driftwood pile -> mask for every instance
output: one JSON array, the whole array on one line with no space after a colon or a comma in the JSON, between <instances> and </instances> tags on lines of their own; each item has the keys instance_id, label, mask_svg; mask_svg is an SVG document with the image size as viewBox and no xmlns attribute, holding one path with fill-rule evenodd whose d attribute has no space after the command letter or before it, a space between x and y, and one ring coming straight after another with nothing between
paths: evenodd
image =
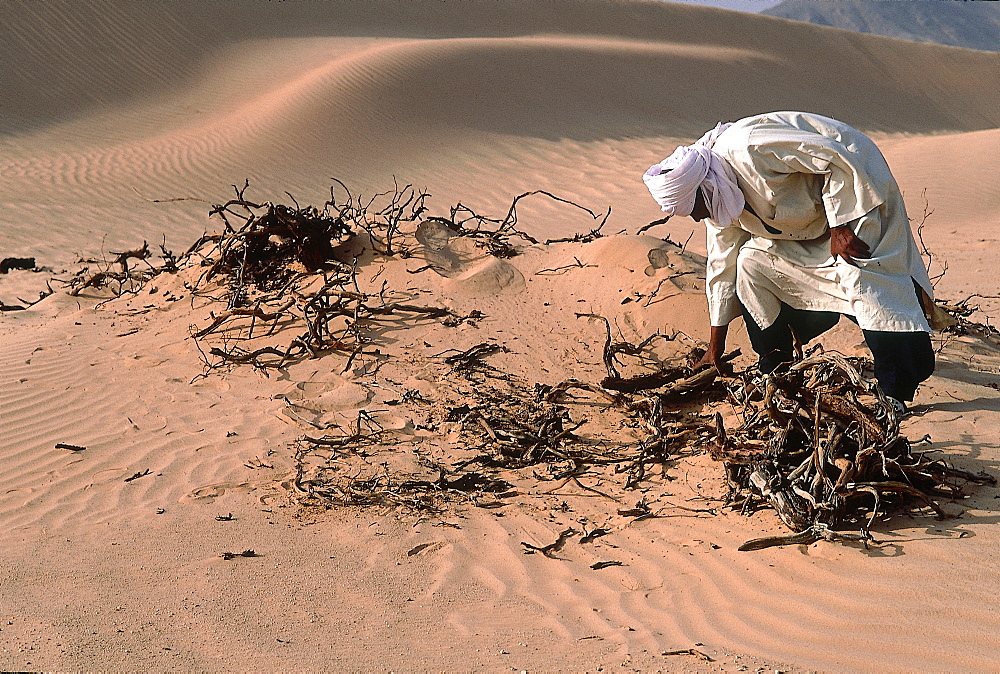
<instances>
[{"instance_id":1,"label":"driftwood pile","mask_svg":"<svg viewBox=\"0 0 1000 674\"><path fill-rule=\"evenodd\" d=\"M223 367L249 365L265 373L307 359L340 354L344 372L367 363L375 373L387 358L378 343L379 321L393 320L394 326L434 320L451 327L483 318L481 311L458 316L444 307L414 304L414 296L384 285L375 291L363 291L358 269L381 258L409 258L419 252L418 228L425 222L467 239L492 256L508 259L520 253L519 245L570 241L588 242L600 237L611 211L597 212L542 190L518 194L502 218L487 217L460 203L441 216L427 213L427 193L408 185L369 197L355 195L339 180L322 208L250 200L247 184L234 188L235 197L211 207L210 216L221 221L221 232L204 235L179 256L160 245L160 265L148 245L91 262L70 283L73 295L88 289L109 288L115 297L137 291L159 274L196 269L198 279L185 284L192 295L218 306L207 321L190 332L204 360L204 376ZM451 429L467 456L448 463L425 455L408 465L396 465L386 457L401 441L372 414L361 411L350 427L317 424L298 444L293 488L304 504L402 507L426 512L456 498L483 504L509 493L515 474L551 484L552 491L570 482L586 491L617 500L592 485L610 472L626 491L646 486L652 466L664 466L713 431L698 414L704 394L724 395L713 371L694 372L689 365L703 353L699 350L636 376L622 376L620 361L631 357L649 364L648 346L663 334L635 345L612 340L611 325L601 317L580 313L580 319L601 319L607 330L604 359L608 375L598 383L570 380L547 386L508 375L486 361L505 347L488 341L421 365L437 372L444 399L426 400L410 389L390 403L399 414L422 419L422 430ZM541 242L519 228L519 204L530 197L543 197L583 212L594 224L586 233ZM597 397L613 420L606 423L574 415L579 395ZM654 515L648 507L622 508L622 515L635 518ZM635 429L627 441L616 432L622 424Z\"/></svg>"},{"instance_id":2,"label":"driftwood pile","mask_svg":"<svg viewBox=\"0 0 1000 674\"><path fill-rule=\"evenodd\" d=\"M717 436L710 448L712 457L724 463L731 490L730 500L749 510L756 501L769 504L794 535L749 540L740 549L751 550L792 543L810 543L820 539L871 542L870 528L875 519L895 508L911 504L928 507L943 519L946 515L935 499L960 497L962 485L970 483L997 483L991 475L966 472L916 450L899 432L899 418L877 384L860 376L860 364L832 353L817 353L801 360L782 371L763 377L746 372L732 392L743 420L740 428L727 430L717 415ZM860 533L839 533L834 528L851 525Z\"/></svg>"},{"instance_id":3,"label":"driftwood pile","mask_svg":"<svg viewBox=\"0 0 1000 674\"><path fill-rule=\"evenodd\" d=\"M647 347L662 334L635 345L612 341L610 324L603 317L580 314L581 319L602 319L607 330L604 359L609 374L599 384L570 380L548 387L508 375L486 362L505 347L489 342L443 356L424 366L436 370L446 399L429 401L409 390L393 403L397 411L421 419L423 430L453 429L468 456L450 464L421 455L414 465L396 465L386 457L400 441L371 414L362 410L351 427L314 425L316 431L301 439L295 455L297 470L292 485L303 502L325 505L379 505L432 511L454 497L478 502L510 492L511 471L529 471L531 479L575 486L605 496L580 478L608 469L621 476L625 489L639 489L653 464L665 464L698 437L712 434L697 413L702 393L724 394L711 371L693 372L688 364L702 354L643 375L623 378L616 363L625 357L648 361ZM156 274L190 266L201 270L191 292L220 304L207 323L191 331L205 361L205 374L225 366L247 364L265 372L305 359L340 353L345 371L367 360L377 372L387 357L376 344L379 321L438 321L451 327L483 317L477 310L464 317L439 306L415 305L412 297L384 284L375 292L361 290L358 269L381 257L411 258L421 245L415 235L422 222L444 227L453 235L468 238L490 255L506 259L519 253L518 243L541 243L518 228L518 204L527 197L542 196L585 212L596 224L589 232L558 241L589 241L599 237L611 210L601 214L541 190L517 195L503 218L489 218L460 203L442 217L427 214L426 194L407 185L370 197L355 196L339 180L340 200L333 188L322 209L252 201L246 197L247 185L235 189L235 197L211 208L210 215L222 220L223 232L204 236L179 257L164 251L164 266L153 267L148 246L116 256L110 268L78 277L77 290L114 283L118 295ZM637 441L623 441L586 418L573 418L571 390L598 397L621 420L637 428ZM145 262L141 272L129 266L131 258Z\"/></svg>"}]
</instances>

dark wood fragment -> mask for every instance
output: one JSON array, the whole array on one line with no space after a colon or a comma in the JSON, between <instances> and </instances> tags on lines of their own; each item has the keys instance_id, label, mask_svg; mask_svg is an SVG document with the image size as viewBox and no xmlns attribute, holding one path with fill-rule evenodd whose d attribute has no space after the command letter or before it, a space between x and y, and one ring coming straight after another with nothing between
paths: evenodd
<instances>
[{"instance_id":1,"label":"dark wood fragment","mask_svg":"<svg viewBox=\"0 0 1000 674\"><path fill-rule=\"evenodd\" d=\"M55 446L56 449L64 449L69 450L75 452L83 451L87 449L86 447L82 446L65 443L57 443Z\"/></svg>"},{"instance_id":2,"label":"dark wood fragment","mask_svg":"<svg viewBox=\"0 0 1000 674\"><path fill-rule=\"evenodd\" d=\"M36 265L35 258L21 258L11 257L0 260L0 274L6 274L15 269L20 270L30 270L35 269Z\"/></svg>"},{"instance_id":3,"label":"dark wood fragment","mask_svg":"<svg viewBox=\"0 0 1000 674\"><path fill-rule=\"evenodd\" d=\"M605 568L615 566L621 566L624 564L620 561L613 561L600 561L590 565L591 569L599 570Z\"/></svg>"},{"instance_id":4,"label":"dark wood fragment","mask_svg":"<svg viewBox=\"0 0 1000 674\"><path fill-rule=\"evenodd\" d=\"M578 533L574 528L568 528L561 532L556 541L544 546L538 546L522 541L521 545L525 547L524 554L533 554L540 551L544 556L556 559L555 553L559 552L570 538Z\"/></svg>"}]
</instances>

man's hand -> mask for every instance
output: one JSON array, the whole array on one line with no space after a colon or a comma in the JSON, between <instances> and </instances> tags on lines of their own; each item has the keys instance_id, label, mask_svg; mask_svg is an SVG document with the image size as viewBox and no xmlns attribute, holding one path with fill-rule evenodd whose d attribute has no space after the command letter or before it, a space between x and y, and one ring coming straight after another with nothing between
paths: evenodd
<instances>
[{"instance_id":1,"label":"man's hand","mask_svg":"<svg viewBox=\"0 0 1000 674\"><path fill-rule=\"evenodd\" d=\"M704 356L695 364L694 369L697 370L708 365L714 366L720 373L727 376L732 373L732 367L727 363L723 361L723 356L725 351L728 326L712 326L711 329L709 345L708 349Z\"/></svg>"},{"instance_id":2,"label":"man's hand","mask_svg":"<svg viewBox=\"0 0 1000 674\"><path fill-rule=\"evenodd\" d=\"M831 255L835 258L840 257L846 262L854 266L858 266L854 258L870 258L870 249L867 243L857 236L851 228L846 225L830 228L830 247Z\"/></svg>"}]
</instances>

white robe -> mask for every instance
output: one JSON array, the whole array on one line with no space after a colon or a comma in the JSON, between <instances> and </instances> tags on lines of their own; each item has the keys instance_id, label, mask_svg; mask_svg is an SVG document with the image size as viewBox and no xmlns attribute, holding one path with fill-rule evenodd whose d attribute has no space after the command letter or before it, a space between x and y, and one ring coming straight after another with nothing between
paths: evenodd
<instances>
[{"instance_id":1,"label":"white robe","mask_svg":"<svg viewBox=\"0 0 1000 674\"><path fill-rule=\"evenodd\" d=\"M726 325L741 313L737 296L762 330L775 322L782 301L796 309L828 311L854 316L862 329L898 332L931 331L912 282L932 297L932 287L909 226L901 193L880 151L869 138L846 124L822 116L796 112L776 112L737 121L718 137L713 148L734 170L748 205L738 219L726 228L706 219L708 244L707 289L712 326ZM830 255L829 227L848 225L870 246L871 258L856 259L857 267Z\"/></svg>"}]
</instances>

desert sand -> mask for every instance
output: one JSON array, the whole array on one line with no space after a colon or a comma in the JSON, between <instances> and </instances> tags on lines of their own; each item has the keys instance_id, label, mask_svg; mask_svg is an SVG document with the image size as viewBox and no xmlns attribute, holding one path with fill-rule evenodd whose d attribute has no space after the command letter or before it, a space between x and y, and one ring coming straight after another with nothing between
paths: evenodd
<instances>
[{"instance_id":1,"label":"desert sand","mask_svg":"<svg viewBox=\"0 0 1000 674\"><path fill-rule=\"evenodd\" d=\"M605 478L581 478L584 484L622 498L619 503L577 486L522 480L519 497L500 509L457 503L433 517L390 508L302 509L293 487L296 440L325 424L347 425L363 411L377 417L401 454L444 452L449 440L392 405L404 389L444 396L432 371L439 354L493 340L509 349L490 363L527 381L600 380L603 327L575 313L601 314L636 344L658 331L704 338L708 324L698 262L705 249L702 227L681 217L638 234L660 215L639 177L646 168L718 122L769 110L800 109L837 117L871 134L885 151L938 272L937 295L953 301L982 294L974 320L987 324L1000 312L996 222L1000 222L1000 55L849 33L760 16L661 2L581 0L305 2L8 1L0 4L3 108L0 129L0 257L34 257L42 271L15 270L0 277L3 305L28 305L51 285L54 292L26 310L0 313L0 670L385 670L986 671L998 668L998 489L984 486L943 507L958 518L941 521L922 510L876 524L872 547L827 542L739 552L746 539L785 531L770 510L747 516L721 507L726 488L721 466L697 451L679 458L632 495ZM323 206L335 179L366 195L410 183L431 193L430 212L444 213L457 202L499 219L519 193L543 189L610 217L595 241L520 246L520 255L498 261L465 241L409 258L368 258L358 277L371 291L384 282L422 303L485 316L449 329L434 320L402 324L379 335L383 372L334 354L265 373L243 366L208 371L190 335L219 308L193 297L178 273L116 299L105 289L70 295L64 283L83 263L148 243L180 251L222 224L207 213L249 180L248 199ZM936 335L938 371L920 390L902 432L963 469L1000 474L999 351L977 338ZM517 226L540 241L588 232L595 221L579 209L541 198L524 201ZM568 526L611 531L588 545L571 540L559 560L524 551L550 543ZM820 341L849 355L864 353L860 333L842 325ZM643 496L664 508L664 516L635 522L616 513ZM678 268L693 273L663 286ZM222 558L247 549L257 556Z\"/></svg>"}]
</instances>

